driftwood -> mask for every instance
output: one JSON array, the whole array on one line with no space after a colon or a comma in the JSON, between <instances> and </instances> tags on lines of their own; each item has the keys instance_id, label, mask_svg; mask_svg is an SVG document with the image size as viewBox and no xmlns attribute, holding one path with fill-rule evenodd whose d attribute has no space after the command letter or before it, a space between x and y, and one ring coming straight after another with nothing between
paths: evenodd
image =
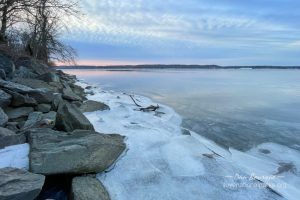
<instances>
[{"instance_id":1,"label":"driftwood","mask_svg":"<svg viewBox=\"0 0 300 200\"><path fill-rule=\"evenodd\" d=\"M144 112L155 112L158 108L159 110L159 106L157 103L157 106L151 105L147 107L143 107L136 102L138 100L135 100L133 95L129 95L127 94L132 100L137 107L140 107L137 109L136 110Z\"/></svg>"}]
</instances>

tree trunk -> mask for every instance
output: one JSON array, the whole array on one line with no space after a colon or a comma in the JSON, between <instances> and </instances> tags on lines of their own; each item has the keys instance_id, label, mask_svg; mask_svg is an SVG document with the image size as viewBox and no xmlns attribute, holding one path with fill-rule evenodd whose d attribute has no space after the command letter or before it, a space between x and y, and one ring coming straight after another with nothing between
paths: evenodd
<instances>
[{"instance_id":1,"label":"tree trunk","mask_svg":"<svg viewBox=\"0 0 300 200\"><path fill-rule=\"evenodd\" d=\"M3 10L1 18L1 24L0 37L0 41L2 42L6 42L6 37L7 21L7 13L8 7L6 4L3 8Z\"/></svg>"}]
</instances>

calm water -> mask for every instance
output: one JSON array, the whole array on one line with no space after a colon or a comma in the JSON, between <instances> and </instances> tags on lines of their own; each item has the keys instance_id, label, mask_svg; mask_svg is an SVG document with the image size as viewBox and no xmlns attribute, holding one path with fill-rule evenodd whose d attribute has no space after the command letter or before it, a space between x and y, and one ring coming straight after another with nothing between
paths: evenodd
<instances>
[{"instance_id":1,"label":"calm water","mask_svg":"<svg viewBox=\"0 0 300 200\"><path fill-rule=\"evenodd\" d=\"M266 142L272 142L286 145L295 149L300 150L300 70L149 70L127 71L83 70L65 70L67 73L74 74L88 82L99 85L103 88L146 95L157 101L172 107L184 117L183 126L192 130L208 138L225 147L231 147L245 151L256 145Z\"/></svg>"}]
</instances>

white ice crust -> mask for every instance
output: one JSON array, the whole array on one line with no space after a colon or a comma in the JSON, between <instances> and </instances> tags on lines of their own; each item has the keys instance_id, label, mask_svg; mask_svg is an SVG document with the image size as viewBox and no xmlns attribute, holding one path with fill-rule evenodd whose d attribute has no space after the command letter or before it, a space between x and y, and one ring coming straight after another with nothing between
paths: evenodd
<instances>
[{"instance_id":1,"label":"white ice crust","mask_svg":"<svg viewBox=\"0 0 300 200\"><path fill-rule=\"evenodd\" d=\"M3 149L0 149L0 168L10 167L15 168L23 169L28 170L29 168L29 157L28 159L29 151L29 145L27 144L22 144L18 145L15 145L7 147Z\"/></svg>"},{"instance_id":2,"label":"white ice crust","mask_svg":"<svg viewBox=\"0 0 300 200\"><path fill-rule=\"evenodd\" d=\"M263 144L245 153L232 149L226 150L196 133L190 131L191 135L182 135L181 118L174 110L161 104L159 111L166 114L159 114L152 112L144 112L136 111L137 107L128 95L120 92L102 90L98 87L92 87L94 95L90 95L87 99L103 102L110 106L110 110L85 113L86 117L91 121L97 131L103 133L116 133L126 136L127 151L110 170L105 173L98 174L98 178L107 188L113 200L135 200L146 199L164 200L187 199L191 200L208 199L292 199L299 198L299 166L299 152L276 144ZM143 106L157 105L145 96L134 95L136 101ZM282 163L292 163L295 168L275 175ZM277 177L270 181L259 180L260 176L253 179L253 175ZM285 189L269 185L274 184L286 184ZM272 153L268 154L260 152L260 148L267 149ZM264 187L259 187L265 182L271 189ZM80 81L79 85L83 87L88 86Z\"/></svg>"}]
</instances>

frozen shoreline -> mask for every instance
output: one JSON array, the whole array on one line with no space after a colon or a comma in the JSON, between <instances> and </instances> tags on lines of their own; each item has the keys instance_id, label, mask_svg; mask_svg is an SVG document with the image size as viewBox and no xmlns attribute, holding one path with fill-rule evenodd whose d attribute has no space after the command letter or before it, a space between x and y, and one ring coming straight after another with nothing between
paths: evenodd
<instances>
[{"instance_id":1,"label":"frozen shoreline","mask_svg":"<svg viewBox=\"0 0 300 200\"><path fill-rule=\"evenodd\" d=\"M98 178L107 188L113 200L138 199L226 199L285 199L296 200L300 195L300 177L299 173L300 165L300 156L299 152L284 146L272 143L264 143L246 152L242 152L232 149L226 150L220 147L213 142L191 131L191 135L183 135L181 124L182 118L171 108L162 104L159 111L164 113L148 113L136 111L136 107L128 95L119 92L105 91L97 87L92 87L90 91L95 95L88 95L88 99L104 102L110 106L111 110L94 112L85 114L99 133L117 133L126 136L127 151L120 157L118 162L105 173L98 174ZM13 167L29 170L29 147L27 143L8 147L0 150L1 161L0 168L7 167ZM134 95L138 102L143 106L156 105L151 99L143 96ZM89 85L82 82L76 83L84 88ZM263 183L267 184L273 191L266 189Z\"/></svg>"},{"instance_id":2,"label":"frozen shoreline","mask_svg":"<svg viewBox=\"0 0 300 200\"><path fill-rule=\"evenodd\" d=\"M99 88L92 88L94 95L89 95L88 99L104 102L111 107L110 111L86 113L86 117L91 121L97 131L105 133L117 133L126 136L127 152L116 164L112 170L106 173L99 174L98 177L108 189L113 199L157 199L198 199L202 197L206 199L230 199L234 198L241 199L265 198L282 199L277 193L288 199L296 199L300 194L300 189L295 186L300 184L298 171L293 168L298 169L300 165L299 160L300 154L296 151L292 151L286 147L275 144L263 144L245 153L233 149L225 150L212 142L193 132L189 135L182 135L181 118L172 108L162 105L160 111L166 114L158 116L153 113L145 113L134 110L136 107L130 98L122 93L111 91L104 91ZM135 94L136 99L144 106L156 105L151 99ZM293 163L292 169L288 169L282 174L275 175L282 163L289 163ZM277 155L283 151L293 154L283 162L276 159ZM257 186L260 182L255 179L265 182L273 191ZM270 155L257 152L266 148L273 150ZM264 178L273 176L273 180L265 180ZM82 82L78 84L84 87L88 86ZM241 180L238 175L245 178ZM261 169L256 169L258 165ZM260 165L257 163L265 163Z\"/></svg>"}]
</instances>

